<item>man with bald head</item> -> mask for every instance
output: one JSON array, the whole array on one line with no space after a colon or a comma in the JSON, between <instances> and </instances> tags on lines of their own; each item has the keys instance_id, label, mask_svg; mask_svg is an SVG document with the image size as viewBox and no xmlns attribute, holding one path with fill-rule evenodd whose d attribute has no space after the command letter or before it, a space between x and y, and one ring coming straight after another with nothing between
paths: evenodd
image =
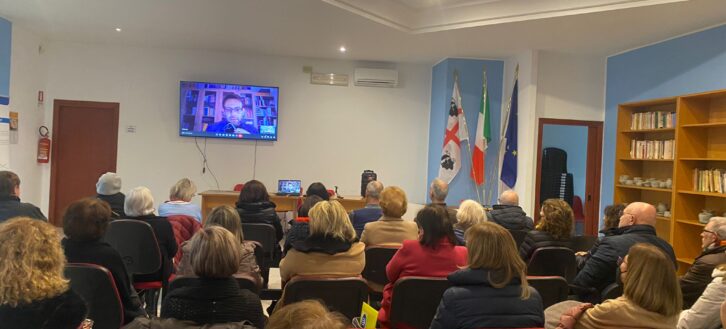
<instances>
[{"instance_id":1,"label":"man with bald head","mask_svg":"<svg viewBox=\"0 0 726 329\"><path fill-rule=\"evenodd\" d=\"M498 204L494 205L492 210L488 212L488 219L498 224L509 230L525 231L529 231L533 229L533 220L529 217L526 214L518 204L519 200L517 193L512 190L506 190L498 197Z\"/></svg>"},{"instance_id":2,"label":"man with bald head","mask_svg":"<svg viewBox=\"0 0 726 329\"><path fill-rule=\"evenodd\" d=\"M672 260L675 266L677 266L675 255L672 246L657 236L655 231L656 215L656 209L651 204L640 202L632 202L625 208L619 222L619 228L622 234L603 238L598 246L591 251L591 256L586 262L583 268L574 279L573 284L586 289L595 288L599 293L616 280L616 270L618 266L618 259L625 257L631 246L637 243L649 243L663 250Z\"/></svg>"},{"instance_id":3,"label":"man with bald head","mask_svg":"<svg viewBox=\"0 0 726 329\"><path fill-rule=\"evenodd\" d=\"M445 200L448 195L448 183L440 179L436 178L432 182L430 186L429 195L431 201L431 205L434 205L444 207L447 211L449 219L453 226L457 221L456 217L457 213L456 208L448 207Z\"/></svg>"},{"instance_id":4,"label":"man with bald head","mask_svg":"<svg viewBox=\"0 0 726 329\"><path fill-rule=\"evenodd\" d=\"M352 211L349 215L350 219L359 239L366 223L377 221L382 215L382 210L379 204L380 202L380 195L384 187L382 183L374 180L367 184L365 194L366 204L364 208L359 209Z\"/></svg>"}]
</instances>

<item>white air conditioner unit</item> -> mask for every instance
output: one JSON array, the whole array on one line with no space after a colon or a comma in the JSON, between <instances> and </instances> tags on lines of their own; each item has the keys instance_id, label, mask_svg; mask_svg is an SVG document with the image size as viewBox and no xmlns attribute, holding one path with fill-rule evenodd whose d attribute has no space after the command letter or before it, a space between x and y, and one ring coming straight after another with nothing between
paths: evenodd
<instances>
[{"instance_id":1,"label":"white air conditioner unit","mask_svg":"<svg viewBox=\"0 0 726 329\"><path fill-rule=\"evenodd\" d=\"M354 74L354 84L357 86L380 87L396 87L398 84L398 72L395 70L362 68L356 68Z\"/></svg>"}]
</instances>

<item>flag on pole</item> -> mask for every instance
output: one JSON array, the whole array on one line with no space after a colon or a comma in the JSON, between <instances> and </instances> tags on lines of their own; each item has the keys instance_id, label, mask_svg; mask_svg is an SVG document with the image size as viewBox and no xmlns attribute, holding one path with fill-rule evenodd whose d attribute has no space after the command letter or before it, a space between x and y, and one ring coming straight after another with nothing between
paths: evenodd
<instances>
[{"instance_id":1,"label":"flag on pole","mask_svg":"<svg viewBox=\"0 0 726 329\"><path fill-rule=\"evenodd\" d=\"M518 78L515 78L515 82L510 101L510 108L508 122L505 135L506 143L501 174L501 181L510 188L514 188L517 178L517 157L518 119Z\"/></svg>"},{"instance_id":2,"label":"flag on pole","mask_svg":"<svg viewBox=\"0 0 726 329\"><path fill-rule=\"evenodd\" d=\"M460 143L464 141L468 141L468 130L461 103L461 98L458 83L458 78L455 78L452 96L448 112L447 126L446 127L438 177L448 183L454 178L461 168L461 150Z\"/></svg>"},{"instance_id":3,"label":"flag on pole","mask_svg":"<svg viewBox=\"0 0 726 329\"><path fill-rule=\"evenodd\" d=\"M472 153L472 165L471 176L477 185L482 185L485 180L485 163L486 151L488 147L488 143L491 139L490 122L490 118L486 72L484 71L483 76L482 97L478 116L475 140L475 148Z\"/></svg>"}]
</instances>

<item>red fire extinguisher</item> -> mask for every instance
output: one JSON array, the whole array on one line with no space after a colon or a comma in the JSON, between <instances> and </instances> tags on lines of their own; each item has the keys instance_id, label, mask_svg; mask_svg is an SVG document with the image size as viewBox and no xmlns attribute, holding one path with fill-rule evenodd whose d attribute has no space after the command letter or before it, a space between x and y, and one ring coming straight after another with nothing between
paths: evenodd
<instances>
[{"instance_id":1,"label":"red fire extinguisher","mask_svg":"<svg viewBox=\"0 0 726 329\"><path fill-rule=\"evenodd\" d=\"M41 126L38 131L41 137L38 141L37 158L37 163L48 163L50 158L51 140L52 139L48 138L49 132L48 128L45 126Z\"/></svg>"}]
</instances>

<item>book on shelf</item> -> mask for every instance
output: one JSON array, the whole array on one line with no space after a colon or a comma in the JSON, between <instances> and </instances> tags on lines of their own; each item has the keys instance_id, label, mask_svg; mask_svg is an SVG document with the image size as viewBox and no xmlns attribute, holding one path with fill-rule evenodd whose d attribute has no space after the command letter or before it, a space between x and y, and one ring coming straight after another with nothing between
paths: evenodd
<instances>
[{"instance_id":1,"label":"book on shelf","mask_svg":"<svg viewBox=\"0 0 726 329\"><path fill-rule=\"evenodd\" d=\"M720 169L694 169L693 175L694 191L698 192L719 193L723 194L726 189L726 170Z\"/></svg>"},{"instance_id":2,"label":"book on shelf","mask_svg":"<svg viewBox=\"0 0 726 329\"><path fill-rule=\"evenodd\" d=\"M634 140L631 140L630 158L634 159L673 159L674 153L673 147L674 149L675 144L674 140Z\"/></svg>"},{"instance_id":3,"label":"book on shelf","mask_svg":"<svg viewBox=\"0 0 726 329\"><path fill-rule=\"evenodd\" d=\"M655 111L657 112L640 112L631 114L631 130L663 129L675 128L676 112Z\"/></svg>"}]
</instances>

